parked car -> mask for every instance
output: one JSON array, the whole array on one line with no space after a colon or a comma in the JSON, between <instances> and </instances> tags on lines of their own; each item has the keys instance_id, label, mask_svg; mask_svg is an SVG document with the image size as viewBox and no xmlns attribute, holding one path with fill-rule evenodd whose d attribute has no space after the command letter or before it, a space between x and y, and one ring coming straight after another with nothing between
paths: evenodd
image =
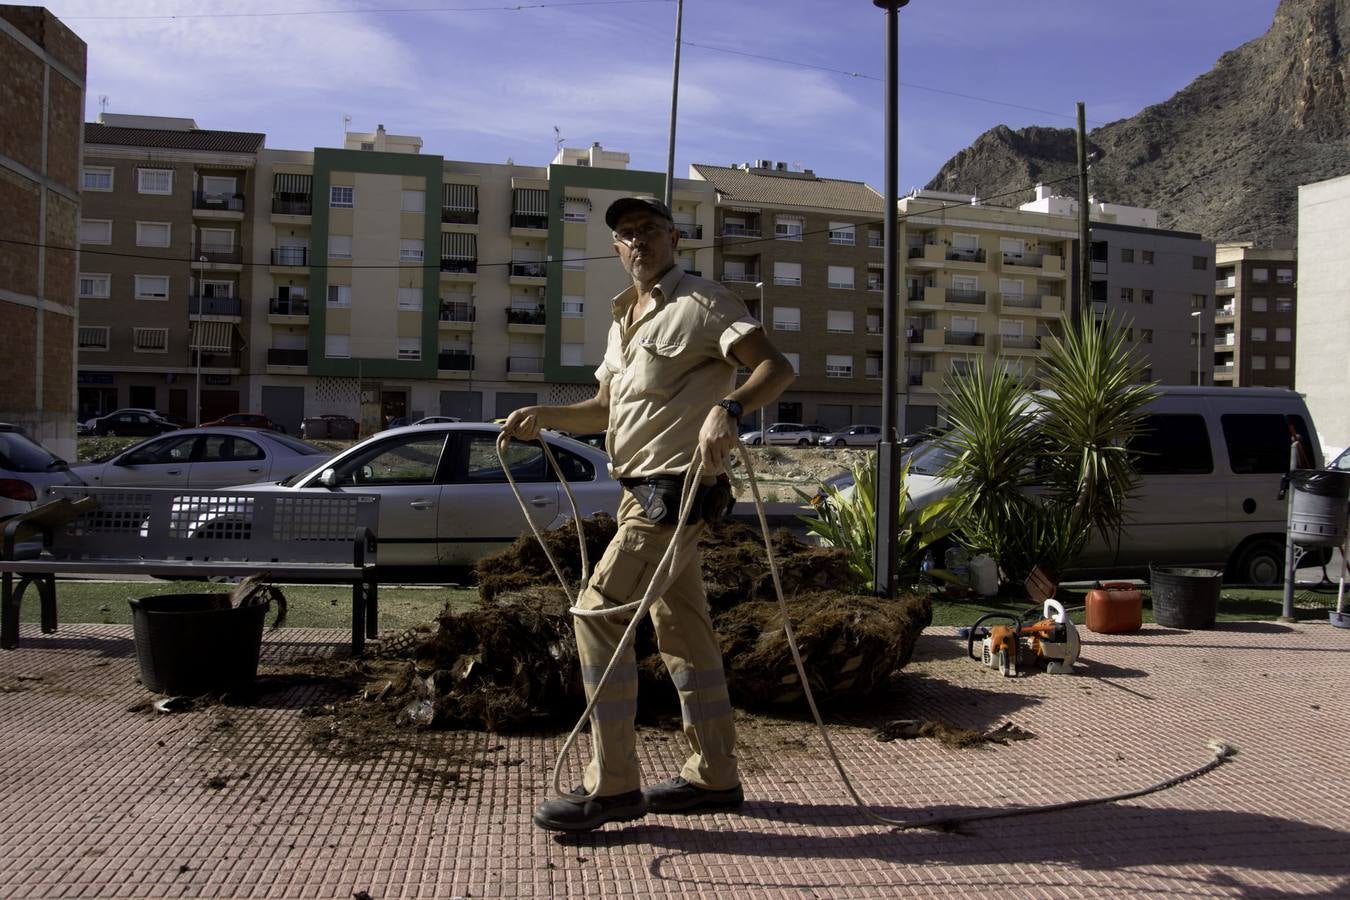
<instances>
[{"instance_id":1,"label":"parked car","mask_svg":"<svg viewBox=\"0 0 1350 900\"><path fill-rule=\"evenodd\" d=\"M496 447L500 426L488 423L436 423L382 431L291 478L265 485L249 485L249 489L377 493L380 497L378 565L395 569L470 564L481 556L503 548L528 529L499 462ZM568 480L583 516L602 511L616 515L621 488L607 473L607 456L601 451L548 430L543 435ZM572 513L562 488L537 442L511 442L506 461L523 494L532 520L542 529L560 526Z\"/></svg>"},{"instance_id":2,"label":"parked car","mask_svg":"<svg viewBox=\"0 0 1350 900\"><path fill-rule=\"evenodd\" d=\"M0 519L26 512L44 501L43 495L48 485L83 484L77 473L72 472L66 461L56 456L30 437L18 426L0 423Z\"/></svg>"},{"instance_id":3,"label":"parked car","mask_svg":"<svg viewBox=\"0 0 1350 900\"><path fill-rule=\"evenodd\" d=\"M871 425L852 425L845 429L829 434L824 435L819 438L819 445L823 447L876 446L881 436L881 430L879 426Z\"/></svg>"},{"instance_id":4,"label":"parked car","mask_svg":"<svg viewBox=\"0 0 1350 900\"><path fill-rule=\"evenodd\" d=\"M300 435L302 439L359 439L360 427L359 423L347 416L336 414L325 414L317 417L308 417L302 420Z\"/></svg>"},{"instance_id":5,"label":"parked car","mask_svg":"<svg viewBox=\"0 0 1350 900\"><path fill-rule=\"evenodd\" d=\"M285 427L260 414L244 413L235 413L207 422L202 422L201 427L227 427L250 428L286 433Z\"/></svg>"},{"instance_id":6,"label":"parked car","mask_svg":"<svg viewBox=\"0 0 1350 900\"><path fill-rule=\"evenodd\" d=\"M1340 452L1331 462L1327 464L1327 468L1342 471L1350 471L1350 447Z\"/></svg>"},{"instance_id":7,"label":"parked car","mask_svg":"<svg viewBox=\"0 0 1350 900\"><path fill-rule=\"evenodd\" d=\"M93 420L90 426L93 434L101 436L105 435L118 436L148 436L178 430L180 426L151 410L124 409Z\"/></svg>"},{"instance_id":8,"label":"parked car","mask_svg":"<svg viewBox=\"0 0 1350 900\"><path fill-rule=\"evenodd\" d=\"M101 486L128 486L214 488L254 481L278 480L310 468L331 456L329 452L276 432L253 429L209 427L184 429L141 442L102 461L74 466L72 471L87 484Z\"/></svg>"},{"instance_id":9,"label":"parked car","mask_svg":"<svg viewBox=\"0 0 1350 900\"><path fill-rule=\"evenodd\" d=\"M459 417L438 415L434 415L421 418L414 422L409 423L415 425L447 423L453 423L462 421Z\"/></svg>"},{"instance_id":10,"label":"parked car","mask_svg":"<svg viewBox=\"0 0 1350 900\"><path fill-rule=\"evenodd\" d=\"M762 432L748 432L742 436L742 442L752 446L769 444L809 446L817 441L820 437L829 433L829 429L820 425L805 425L797 423L774 423Z\"/></svg>"}]
</instances>

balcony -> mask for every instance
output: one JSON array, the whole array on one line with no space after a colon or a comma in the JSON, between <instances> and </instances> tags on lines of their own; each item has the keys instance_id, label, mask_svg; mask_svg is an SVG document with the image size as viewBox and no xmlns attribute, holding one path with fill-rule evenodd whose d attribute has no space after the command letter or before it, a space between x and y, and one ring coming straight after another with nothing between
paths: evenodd
<instances>
[{"instance_id":1,"label":"balcony","mask_svg":"<svg viewBox=\"0 0 1350 900\"><path fill-rule=\"evenodd\" d=\"M285 247L283 248L273 248L270 252L270 265L281 267L308 267L308 248L300 247Z\"/></svg>"},{"instance_id":2,"label":"balcony","mask_svg":"<svg viewBox=\"0 0 1350 900\"><path fill-rule=\"evenodd\" d=\"M912 326L906 326L906 342L912 344L922 344L924 341L925 333L924 329L915 328Z\"/></svg>"},{"instance_id":3,"label":"balcony","mask_svg":"<svg viewBox=\"0 0 1350 900\"><path fill-rule=\"evenodd\" d=\"M976 305L984 305L986 296L984 291L974 291L962 289L947 289L945 292L945 301L949 303L956 303Z\"/></svg>"},{"instance_id":4,"label":"balcony","mask_svg":"<svg viewBox=\"0 0 1350 900\"><path fill-rule=\"evenodd\" d=\"M312 216L312 199L307 197L303 199L283 199L274 197L272 203L272 215L279 215Z\"/></svg>"},{"instance_id":5,"label":"balcony","mask_svg":"<svg viewBox=\"0 0 1350 900\"><path fill-rule=\"evenodd\" d=\"M701 240L703 235L703 230L702 225L681 223L675 223L675 229L683 239Z\"/></svg>"},{"instance_id":6,"label":"balcony","mask_svg":"<svg viewBox=\"0 0 1350 900\"><path fill-rule=\"evenodd\" d=\"M546 314L544 309L541 307L535 310L523 309L507 309L505 313L508 326L516 325L523 326L544 326L546 321Z\"/></svg>"},{"instance_id":7,"label":"balcony","mask_svg":"<svg viewBox=\"0 0 1350 900\"><path fill-rule=\"evenodd\" d=\"M204 244L197 247L194 253L194 261L199 263L232 265L237 266L242 264L242 247L235 245Z\"/></svg>"},{"instance_id":8,"label":"balcony","mask_svg":"<svg viewBox=\"0 0 1350 900\"><path fill-rule=\"evenodd\" d=\"M940 268L945 264L946 255L941 245L931 243L927 243L916 246L910 246L907 251L907 258L911 265Z\"/></svg>"},{"instance_id":9,"label":"balcony","mask_svg":"<svg viewBox=\"0 0 1350 900\"><path fill-rule=\"evenodd\" d=\"M268 348L267 353L267 366L274 366L307 367L308 349Z\"/></svg>"},{"instance_id":10,"label":"balcony","mask_svg":"<svg viewBox=\"0 0 1350 900\"><path fill-rule=\"evenodd\" d=\"M999 293L1000 304L1003 308L1024 309L1040 309L1042 305L1042 299L1040 295L1031 295L1016 293Z\"/></svg>"},{"instance_id":11,"label":"balcony","mask_svg":"<svg viewBox=\"0 0 1350 900\"><path fill-rule=\"evenodd\" d=\"M245 195L241 193L229 194L197 191L192 194L193 209L199 211L208 211L238 213L242 214L245 209Z\"/></svg>"},{"instance_id":12,"label":"balcony","mask_svg":"<svg viewBox=\"0 0 1350 900\"><path fill-rule=\"evenodd\" d=\"M543 359L538 357L507 356L507 380L543 381Z\"/></svg>"},{"instance_id":13,"label":"balcony","mask_svg":"<svg viewBox=\"0 0 1350 900\"><path fill-rule=\"evenodd\" d=\"M239 297L193 296L189 299L189 314L193 316L206 316L239 317L241 313L241 301Z\"/></svg>"},{"instance_id":14,"label":"balcony","mask_svg":"<svg viewBox=\"0 0 1350 900\"><path fill-rule=\"evenodd\" d=\"M1235 275L1230 275L1226 277L1216 279L1215 286L1216 293L1230 293L1236 290L1237 284L1237 279Z\"/></svg>"},{"instance_id":15,"label":"balcony","mask_svg":"<svg viewBox=\"0 0 1350 900\"><path fill-rule=\"evenodd\" d=\"M271 298L269 302L269 316L309 317L309 306L307 298Z\"/></svg>"},{"instance_id":16,"label":"balcony","mask_svg":"<svg viewBox=\"0 0 1350 900\"><path fill-rule=\"evenodd\" d=\"M545 214L530 214L517 212L512 214L510 223L512 228L517 228L541 230L547 230L548 226L548 216Z\"/></svg>"},{"instance_id":17,"label":"balcony","mask_svg":"<svg viewBox=\"0 0 1350 900\"><path fill-rule=\"evenodd\" d=\"M512 260L510 267L510 276L514 278L522 278L543 279L547 278L547 263L543 261L528 261Z\"/></svg>"},{"instance_id":18,"label":"balcony","mask_svg":"<svg viewBox=\"0 0 1350 900\"><path fill-rule=\"evenodd\" d=\"M953 262L984 263L986 260L985 249L979 248L973 250L952 248L946 251L945 257L947 261Z\"/></svg>"},{"instance_id":19,"label":"balcony","mask_svg":"<svg viewBox=\"0 0 1350 900\"><path fill-rule=\"evenodd\" d=\"M1216 322L1223 320L1234 318L1236 313L1235 304L1228 304L1223 306L1216 308L1215 315Z\"/></svg>"},{"instance_id":20,"label":"balcony","mask_svg":"<svg viewBox=\"0 0 1350 900\"><path fill-rule=\"evenodd\" d=\"M203 350L200 354L200 366L205 369L239 369L241 365L241 351L235 350L222 352L218 351ZM189 351L190 363L195 366L197 362Z\"/></svg>"},{"instance_id":21,"label":"balcony","mask_svg":"<svg viewBox=\"0 0 1350 900\"><path fill-rule=\"evenodd\" d=\"M944 344L948 345L963 346L979 346L983 347L985 344L985 334L977 332L958 332L944 329Z\"/></svg>"},{"instance_id":22,"label":"balcony","mask_svg":"<svg viewBox=\"0 0 1350 900\"><path fill-rule=\"evenodd\" d=\"M722 227L722 237L734 237L757 238L762 237L762 230L757 226L730 224L724 223Z\"/></svg>"},{"instance_id":23,"label":"balcony","mask_svg":"<svg viewBox=\"0 0 1350 900\"><path fill-rule=\"evenodd\" d=\"M468 372L474 370L474 354L460 352L440 352L437 356L437 371L445 371Z\"/></svg>"},{"instance_id":24,"label":"balcony","mask_svg":"<svg viewBox=\"0 0 1350 900\"><path fill-rule=\"evenodd\" d=\"M1005 350L1041 350L1041 340L1039 336L1027 335L1014 335L1006 334L1000 336L1000 347Z\"/></svg>"},{"instance_id":25,"label":"balcony","mask_svg":"<svg viewBox=\"0 0 1350 900\"><path fill-rule=\"evenodd\" d=\"M476 258L472 259L458 258L446 258L442 257L440 261L440 271L450 273L476 274L477 270L477 263Z\"/></svg>"},{"instance_id":26,"label":"balcony","mask_svg":"<svg viewBox=\"0 0 1350 900\"><path fill-rule=\"evenodd\" d=\"M438 316L439 322L456 323L472 323L476 321L476 309L472 303L455 301L456 302L441 302Z\"/></svg>"},{"instance_id":27,"label":"balcony","mask_svg":"<svg viewBox=\"0 0 1350 900\"><path fill-rule=\"evenodd\" d=\"M756 283L760 281L759 274L752 272L724 272L721 279L724 282L747 283Z\"/></svg>"},{"instance_id":28,"label":"balcony","mask_svg":"<svg viewBox=\"0 0 1350 900\"><path fill-rule=\"evenodd\" d=\"M442 207L441 214L441 222L446 224L478 225L479 211L476 209Z\"/></svg>"},{"instance_id":29,"label":"balcony","mask_svg":"<svg viewBox=\"0 0 1350 900\"><path fill-rule=\"evenodd\" d=\"M1022 254L1002 252L1001 257L1002 266L1007 267L1041 268L1044 260L1044 254Z\"/></svg>"},{"instance_id":30,"label":"balcony","mask_svg":"<svg viewBox=\"0 0 1350 900\"><path fill-rule=\"evenodd\" d=\"M907 382L909 386L917 387L923 385L923 372L907 372Z\"/></svg>"},{"instance_id":31,"label":"balcony","mask_svg":"<svg viewBox=\"0 0 1350 900\"><path fill-rule=\"evenodd\" d=\"M867 246L870 248L875 248L880 249L884 248L884 234L881 232L868 231Z\"/></svg>"}]
</instances>

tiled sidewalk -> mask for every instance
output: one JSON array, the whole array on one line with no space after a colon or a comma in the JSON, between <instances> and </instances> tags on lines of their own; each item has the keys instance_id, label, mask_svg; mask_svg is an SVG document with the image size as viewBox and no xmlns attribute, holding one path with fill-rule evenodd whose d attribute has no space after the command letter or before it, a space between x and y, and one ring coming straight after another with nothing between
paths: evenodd
<instances>
[{"instance_id":1,"label":"tiled sidewalk","mask_svg":"<svg viewBox=\"0 0 1350 900\"><path fill-rule=\"evenodd\" d=\"M931 629L907 673L910 690L872 718L939 718L978 729L1009 721L1038 735L1034 740L977 750L950 750L929 739L880 744L869 727L837 724L832 736L861 794L895 817L1060 801L1139 788L1202 764L1208 738L1226 738L1241 750L1235 761L1197 780L1127 803L975 824L958 833L894 832L862 823L805 721L742 717L742 760L748 800L741 813L691 817L657 816L575 838L556 838L528 824L562 738L556 735L431 734L421 737L421 749L362 764L326 759L307 743L299 709L321 698L313 687L266 695L262 705L161 715L127 710L149 696L138 684L129 627L68 625L49 637L26 625L20 650L0 653L0 810L0 882L6 897L200 897L335 898L576 896L838 897L927 896L1350 896L1350 633L1322 624L1249 623L1194 633L1150 627L1132 636L1088 634L1078 675L1003 679L971 662L950 629ZM644 766L654 781L676 770L681 755L679 734L648 730L640 743ZM264 648L271 660L340 647L343 633L288 630ZM464 759L452 773L439 761L448 750Z\"/></svg>"}]
</instances>

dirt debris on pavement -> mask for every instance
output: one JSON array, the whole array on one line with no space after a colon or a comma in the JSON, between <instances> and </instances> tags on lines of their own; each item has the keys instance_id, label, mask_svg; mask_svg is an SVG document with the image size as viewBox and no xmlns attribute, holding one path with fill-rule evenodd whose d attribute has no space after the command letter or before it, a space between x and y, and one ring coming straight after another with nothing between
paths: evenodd
<instances>
[{"instance_id":1,"label":"dirt debris on pavement","mask_svg":"<svg viewBox=\"0 0 1350 900\"><path fill-rule=\"evenodd\" d=\"M1008 721L989 731L980 731L966 728L941 720L905 720L889 721L877 730L876 739L882 742L930 737L949 747L963 749L993 743L1006 746L1012 741L1029 740L1036 735Z\"/></svg>"}]
</instances>

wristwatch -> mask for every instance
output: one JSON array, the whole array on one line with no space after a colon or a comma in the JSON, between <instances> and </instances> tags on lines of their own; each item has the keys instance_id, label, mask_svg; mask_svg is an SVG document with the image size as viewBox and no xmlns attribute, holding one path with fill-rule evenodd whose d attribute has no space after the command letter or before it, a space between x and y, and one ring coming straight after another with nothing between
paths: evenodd
<instances>
[{"instance_id":1,"label":"wristwatch","mask_svg":"<svg viewBox=\"0 0 1350 900\"><path fill-rule=\"evenodd\" d=\"M741 403L733 399L727 398L720 400L717 405L726 410L729 416L738 421L739 421L743 413L743 408Z\"/></svg>"}]
</instances>

